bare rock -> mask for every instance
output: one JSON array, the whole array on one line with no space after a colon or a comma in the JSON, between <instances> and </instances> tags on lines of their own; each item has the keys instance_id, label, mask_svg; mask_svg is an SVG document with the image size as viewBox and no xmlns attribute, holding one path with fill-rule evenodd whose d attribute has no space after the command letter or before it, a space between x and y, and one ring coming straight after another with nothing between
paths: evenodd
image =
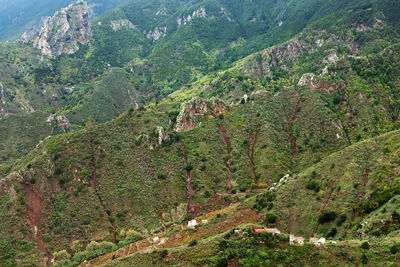
<instances>
[{"instance_id":1,"label":"bare rock","mask_svg":"<svg viewBox=\"0 0 400 267\"><path fill-rule=\"evenodd\" d=\"M84 44L90 41L92 34L91 28L89 22L89 13L87 4L83 1L78 1L55 13L53 17L47 17L44 22L38 37L34 40L34 47L41 51L42 55L54 58L55 57L62 54L74 54L79 48L78 43Z\"/></svg>"},{"instance_id":2,"label":"bare rock","mask_svg":"<svg viewBox=\"0 0 400 267\"><path fill-rule=\"evenodd\" d=\"M178 115L176 128L174 129L178 132L181 132L191 130L200 126L201 122L198 117L203 117L207 115L210 117L215 117L219 115L228 111L227 105L223 102L219 100L207 101L200 98L196 98L186 103L182 104L180 114Z\"/></svg>"}]
</instances>

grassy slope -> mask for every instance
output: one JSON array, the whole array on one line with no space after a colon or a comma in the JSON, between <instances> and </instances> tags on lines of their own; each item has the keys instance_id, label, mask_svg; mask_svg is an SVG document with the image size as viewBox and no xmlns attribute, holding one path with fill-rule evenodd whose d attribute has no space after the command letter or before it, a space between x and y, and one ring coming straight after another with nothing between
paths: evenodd
<instances>
[{"instance_id":1,"label":"grassy slope","mask_svg":"<svg viewBox=\"0 0 400 267\"><path fill-rule=\"evenodd\" d=\"M15 179L4 184L2 196L11 201L2 207L1 215L10 220L10 225L19 225L18 229L2 228L4 235L15 236L16 240L7 241L4 250L9 251L7 246L16 247L19 259L26 252L18 246L25 238L31 242L47 243L47 251L53 252L69 246L70 242L77 239L112 240L115 230L132 227L138 230L153 229L170 222L161 219L163 213L169 213L185 200L185 163L181 144L172 132L174 115L167 112L176 111L181 101L187 98L191 91L206 97L217 92L219 97L232 100L263 86L262 81L269 75L260 75L252 68L258 64L257 54L238 63L236 67L220 75L206 77L190 88L174 94L157 106L151 105L148 111L132 111L107 124L89 127L84 130L52 138L24 158L14 163L11 170L20 170L22 183ZM234 106L223 117L210 119L204 118L201 127L179 135L187 150L195 192L193 199L201 211L216 209L230 198L220 196L225 190L226 169L225 144L217 125L223 125L232 141L233 183L235 189L249 189L255 178L247 155L250 132L260 132L255 149L256 175L262 183L272 184L287 172L298 172L310 167L330 153L346 146L347 142L342 129L338 130L338 117L344 120L349 115L338 112L339 105L349 111L353 108L354 131L349 131L350 142L356 142L363 128L372 129L372 137L395 127L390 123L395 113L389 113L385 105L390 101L397 84L383 88L350 68L340 70L337 63L330 71L351 74L340 77L349 82L356 76L365 86L354 85L349 92L350 97L343 103L334 101L338 88L328 93L323 90L330 87L296 87L297 79L288 79L289 74L273 76L278 85L276 95L272 80L265 84L265 92L251 95L252 100L248 104ZM320 63L335 43L328 40L321 51L309 49L305 55L294 53L295 62L282 62L292 67L294 77L302 77L302 66L318 72ZM163 126L173 137L170 142L157 148L156 126ZM387 24L388 30L382 37L384 53L378 51L378 55L396 55L396 47L387 43L388 33L396 35ZM291 188L287 186L288 197L276 203L275 212L282 218L279 225L285 226L285 211ZM265 62L265 70L277 67L270 49L266 51L260 62ZM316 226L315 221L309 221L305 215L304 219L293 217L293 231L303 231L297 225L304 221L308 229ZM296 154L292 160L293 151L285 132L285 128L296 140ZM374 38L360 47L360 53L366 53L374 42ZM277 48L280 56L292 53L285 44ZM301 40L311 39L311 45L319 36L309 32ZM321 199L332 188L321 183ZM382 30L373 28L364 34L373 36ZM383 66L397 66L397 57L388 57L394 59ZM334 86L343 82L327 79L328 85ZM288 89L279 88L279 81L284 82ZM39 230L39 235L33 235L35 224ZM381 100L372 109L370 102ZM210 77L221 82L218 86ZM302 190L298 193L312 197ZM344 47L353 44L350 40ZM345 57L344 62L353 62ZM369 137L366 133L360 139ZM2 173L7 174L8 170L3 169ZM298 175L305 178L305 172ZM366 194L373 192L367 188ZM37 255L33 255L32 260L37 259ZM30 248L33 253L39 250ZM216 90L222 88L223 94ZM273 73L282 71L274 69Z\"/></svg>"},{"instance_id":2,"label":"grassy slope","mask_svg":"<svg viewBox=\"0 0 400 267\"><path fill-rule=\"evenodd\" d=\"M125 91L126 83L116 85L115 90L98 93L95 82L108 74L110 68L123 68L128 74L135 91L140 92L141 97L131 102L145 103L154 98L160 99L185 84L207 73L226 67L234 61L271 45L279 43L292 37L312 22L328 13L352 7L361 3L355 0L348 3L325 4L318 0L309 0L295 5L282 1L265 3L236 1L227 3L223 1L175 1L167 5L165 1L136 1L118 8L96 20L93 26L94 37L90 45L82 46L79 52L74 55L60 57L52 61L47 60L39 65L37 54L27 46L21 44L7 45L2 53L2 72L0 80L5 86L8 100L4 110L12 114L27 113L37 110L48 113L61 112L75 124L83 125L89 118L103 122L116 116L130 107L130 101L110 100L121 107L111 108L102 102L111 93L118 91ZM177 28L177 18L185 17L201 7L207 8L207 19L193 19L193 23ZM129 29L123 28L113 32L110 26L110 20L130 19L137 29ZM167 36L152 44L145 36L157 27L167 27ZM32 148L39 140L50 134L37 132L32 140L27 144L27 148ZM298 11L304 10L304 5L315 12L312 18ZM8 145L3 154L23 155L26 150L13 152L7 150ZM226 15L235 21L229 21L220 8L224 8ZM79 88L71 94L69 88ZM23 133L24 129L19 128L14 131ZM9 157L3 160L10 161L16 157ZM283 23L282 27L277 26L281 19ZM127 100L126 93L119 95ZM164 11L168 15L162 15L159 11ZM109 6L103 5L101 9Z\"/></svg>"}]
</instances>

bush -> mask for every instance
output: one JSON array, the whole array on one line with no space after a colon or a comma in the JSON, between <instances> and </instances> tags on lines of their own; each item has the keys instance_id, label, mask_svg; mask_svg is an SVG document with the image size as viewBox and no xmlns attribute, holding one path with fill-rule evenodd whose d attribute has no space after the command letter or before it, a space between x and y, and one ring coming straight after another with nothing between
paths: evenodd
<instances>
[{"instance_id":1,"label":"bush","mask_svg":"<svg viewBox=\"0 0 400 267\"><path fill-rule=\"evenodd\" d=\"M333 237L337 234L337 230L336 227L332 227L334 228L331 228L329 232L328 232L326 236L327 238L332 237Z\"/></svg>"},{"instance_id":2,"label":"bush","mask_svg":"<svg viewBox=\"0 0 400 267\"><path fill-rule=\"evenodd\" d=\"M205 191L203 194L203 195L205 198L209 198L211 195L212 194L208 191Z\"/></svg>"},{"instance_id":3,"label":"bush","mask_svg":"<svg viewBox=\"0 0 400 267\"><path fill-rule=\"evenodd\" d=\"M84 251L84 245L83 241L77 240L78 241L73 241L71 245L71 249L74 254L80 252Z\"/></svg>"},{"instance_id":4,"label":"bush","mask_svg":"<svg viewBox=\"0 0 400 267\"><path fill-rule=\"evenodd\" d=\"M319 216L318 221L319 224L323 224L334 220L336 217L337 216L336 212L330 211L332 212L325 212Z\"/></svg>"},{"instance_id":5,"label":"bush","mask_svg":"<svg viewBox=\"0 0 400 267\"><path fill-rule=\"evenodd\" d=\"M370 246L368 242L366 241L362 243L360 247L361 248L367 250L371 249L370 248Z\"/></svg>"},{"instance_id":6,"label":"bush","mask_svg":"<svg viewBox=\"0 0 400 267\"><path fill-rule=\"evenodd\" d=\"M306 185L306 189L310 190L314 190L317 194L320 190L320 187L318 183L312 180L313 181L308 181Z\"/></svg>"},{"instance_id":7,"label":"bush","mask_svg":"<svg viewBox=\"0 0 400 267\"><path fill-rule=\"evenodd\" d=\"M55 261L68 260L71 258L70 254L65 250L61 250L61 251L54 253L53 256Z\"/></svg>"},{"instance_id":8,"label":"bush","mask_svg":"<svg viewBox=\"0 0 400 267\"><path fill-rule=\"evenodd\" d=\"M268 223L273 224L275 223L276 219L276 215L273 213L269 213L268 216Z\"/></svg>"},{"instance_id":9,"label":"bush","mask_svg":"<svg viewBox=\"0 0 400 267\"><path fill-rule=\"evenodd\" d=\"M196 246L198 242L196 241L198 240L193 240L189 243L189 247L194 246Z\"/></svg>"},{"instance_id":10,"label":"bush","mask_svg":"<svg viewBox=\"0 0 400 267\"><path fill-rule=\"evenodd\" d=\"M168 251L164 249L165 250L161 250L160 252L160 256L161 258L165 258L168 254Z\"/></svg>"},{"instance_id":11,"label":"bush","mask_svg":"<svg viewBox=\"0 0 400 267\"><path fill-rule=\"evenodd\" d=\"M243 185L241 186L240 186L239 190L240 192L244 192L249 188L247 186Z\"/></svg>"},{"instance_id":12,"label":"bush","mask_svg":"<svg viewBox=\"0 0 400 267\"><path fill-rule=\"evenodd\" d=\"M190 164L189 164L185 167L186 171L192 171L193 170L193 166Z\"/></svg>"},{"instance_id":13,"label":"bush","mask_svg":"<svg viewBox=\"0 0 400 267\"><path fill-rule=\"evenodd\" d=\"M126 240L128 240L132 242L135 242L143 239L144 238L142 234L134 230L131 229L126 232Z\"/></svg>"},{"instance_id":14,"label":"bush","mask_svg":"<svg viewBox=\"0 0 400 267\"><path fill-rule=\"evenodd\" d=\"M158 179L163 180L167 179L166 178L166 175L162 173L158 173L158 177L157 175Z\"/></svg>"},{"instance_id":15,"label":"bush","mask_svg":"<svg viewBox=\"0 0 400 267\"><path fill-rule=\"evenodd\" d=\"M396 244L392 246L391 245L390 250L391 254L397 254L399 250L398 244L397 246Z\"/></svg>"},{"instance_id":16,"label":"bush","mask_svg":"<svg viewBox=\"0 0 400 267\"><path fill-rule=\"evenodd\" d=\"M336 224L339 228L344 222L345 222L347 218L346 214L342 214L339 218L339 219Z\"/></svg>"},{"instance_id":17,"label":"bush","mask_svg":"<svg viewBox=\"0 0 400 267\"><path fill-rule=\"evenodd\" d=\"M116 245L111 242L104 241L102 242L91 241L87 246L86 249L88 251L94 251L98 254L108 253L117 249Z\"/></svg>"}]
</instances>

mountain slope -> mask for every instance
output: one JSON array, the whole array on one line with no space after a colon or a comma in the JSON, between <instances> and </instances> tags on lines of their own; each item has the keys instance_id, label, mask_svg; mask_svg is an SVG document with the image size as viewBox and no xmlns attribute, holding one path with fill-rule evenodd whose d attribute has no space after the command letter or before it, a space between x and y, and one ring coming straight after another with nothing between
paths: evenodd
<instances>
[{"instance_id":1,"label":"mountain slope","mask_svg":"<svg viewBox=\"0 0 400 267\"><path fill-rule=\"evenodd\" d=\"M322 1L290 2L226 1L167 1L135 1L117 8L98 18L92 24L93 38L87 45L80 45L78 52L72 55L63 55L53 59L43 58L27 44L3 44L2 51L3 65L0 81L3 85L1 109L2 114L10 115L31 113L39 109L43 112L65 116L71 123L71 131L84 125L86 121L93 119L98 122L105 122L131 107L148 103L155 99L159 100L186 84L196 81L206 74L227 68L231 62L267 47L289 39L316 20L326 14L342 10L352 13L368 12L370 6L356 0L344 3L340 2L326 3ZM93 102L103 103L102 96L111 94L105 86L102 93L95 92L99 87L95 84L107 77L112 68L120 68L117 73L126 72L126 81L131 81L132 87L125 82L118 90L128 92L124 87L129 87L129 97L124 93L124 102L121 98L115 102L121 107L111 110L103 104L93 108ZM27 149L31 149L41 140L52 133L36 132L30 142L26 143ZM11 152L6 150L1 154L10 156L2 157L4 162L24 154L25 150ZM380 10L395 12L396 6L388 7L382 1ZM312 17L302 13L305 8L316 12ZM355 38L362 33L355 32L347 38ZM285 74L285 70L274 67L281 73L274 76ZM20 127L16 132L26 131ZM263 78L263 86L268 81ZM119 85L115 85L114 93ZM331 19L335 21L335 15Z\"/></svg>"},{"instance_id":2,"label":"mountain slope","mask_svg":"<svg viewBox=\"0 0 400 267\"><path fill-rule=\"evenodd\" d=\"M74 87L68 100L52 98L51 103L38 101L35 105L52 108L52 101L61 106L52 109L56 116L65 115L78 124L85 123L86 128L46 139L26 156L2 166L0 174L1 219L1 255L9 266L28 262L44 264L58 251L70 248L72 242L80 240L85 245L91 240L113 242L122 246L126 241L124 231L135 230L146 237L175 223L226 206L248 195L245 205L258 215L274 214L279 219L271 222L283 230L308 237L314 235L354 238L361 234L367 237L375 230L359 223L368 220L374 225L381 218L389 223L373 235L397 235L398 223L391 217L396 210L398 135L399 37L398 20L387 7L381 3L330 15L318 20L288 42L268 48L234 63L231 68L209 73L160 100L124 113L114 120L99 125L89 116L95 113L99 121L105 121L140 101L145 91L150 63L139 56L150 51L139 49L134 63L124 60L118 68L107 68L93 81ZM21 44L22 48L6 55L5 66L23 73L21 68L40 63L33 61L17 61L14 56L24 52L31 56L28 47ZM60 89L55 83L45 81L54 79L50 71L39 72L43 88L31 88L47 94ZM268 193L252 198L251 193L259 193L277 183L289 172L289 180L278 188L272 200ZM112 36L120 30L131 34L133 40L142 33L127 24L113 33L111 23L97 28L109 31ZM75 56L81 59L97 50L82 46L74 56L61 56L53 62L66 62ZM143 47L155 45L147 37L142 37ZM20 105L28 103L23 94L16 94ZM6 86L14 83L15 77L8 72ZM19 107L7 99L9 112ZM310 217L317 212L324 217L319 221ZM32 74L26 74L23 80L29 82ZM94 254L85 254L82 259L92 258ZM104 250L116 248L112 244ZM168 35L155 46L168 39Z\"/></svg>"},{"instance_id":3,"label":"mountain slope","mask_svg":"<svg viewBox=\"0 0 400 267\"><path fill-rule=\"evenodd\" d=\"M67 6L74 1L68 0L57 1L41 0L33 2L32 1L20 0L12 1L0 0L0 13L1 17L0 24L0 39L17 39L25 31L33 31L37 30L37 25L41 19L41 17L52 15L55 11ZM125 2L124 0L101 0L93 1L89 0L88 3L91 8L91 16L98 16L110 9L111 9Z\"/></svg>"}]
</instances>

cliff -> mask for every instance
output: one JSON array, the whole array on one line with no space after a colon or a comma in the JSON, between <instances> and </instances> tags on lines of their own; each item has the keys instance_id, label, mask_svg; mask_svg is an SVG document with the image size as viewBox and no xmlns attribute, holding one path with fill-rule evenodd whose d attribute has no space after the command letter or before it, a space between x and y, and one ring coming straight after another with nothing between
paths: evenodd
<instances>
[{"instance_id":1,"label":"cliff","mask_svg":"<svg viewBox=\"0 0 400 267\"><path fill-rule=\"evenodd\" d=\"M41 50L42 55L50 57L55 57L62 54L74 54L79 48L78 43L84 44L90 41L92 34L91 28L89 22L89 11L86 2L82 1L78 1L55 13L53 17L46 18L40 31L39 35L34 42L34 47Z\"/></svg>"}]
</instances>

